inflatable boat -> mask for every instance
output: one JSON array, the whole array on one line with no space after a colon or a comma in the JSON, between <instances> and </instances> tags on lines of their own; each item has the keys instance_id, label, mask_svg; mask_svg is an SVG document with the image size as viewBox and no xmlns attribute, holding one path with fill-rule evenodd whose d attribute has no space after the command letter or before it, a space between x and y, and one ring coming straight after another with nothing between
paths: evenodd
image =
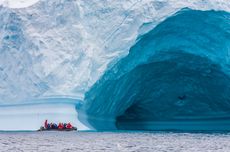
<instances>
[{"instance_id":1,"label":"inflatable boat","mask_svg":"<svg viewBox=\"0 0 230 152\"><path fill-rule=\"evenodd\" d=\"M42 127L36 131L77 131L77 128L75 127L70 128L68 129L69 128L61 129L47 129L43 127Z\"/></svg>"}]
</instances>

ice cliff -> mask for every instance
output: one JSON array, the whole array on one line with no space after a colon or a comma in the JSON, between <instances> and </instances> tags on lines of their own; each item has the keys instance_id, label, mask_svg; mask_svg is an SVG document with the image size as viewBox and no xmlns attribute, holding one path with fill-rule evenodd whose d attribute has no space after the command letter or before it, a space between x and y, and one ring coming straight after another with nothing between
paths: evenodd
<instances>
[{"instance_id":1,"label":"ice cliff","mask_svg":"<svg viewBox=\"0 0 230 152\"><path fill-rule=\"evenodd\" d=\"M33 5L25 8L9 8L4 5L0 7L0 17L1 21L0 26L0 53L0 103L14 103L22 100L39 97L60 95L69 96L75 96L79 98L83 98L86 91L96 82L106 69L109 63L113 64L122 57L128 54L129 48L134 44L137 37L151 29L164 19L182 8L187 7L194 9L198 9L207 10L212 9L229 11L230 5L228 1L201 1L147 0L119 1L101 0L86 1L82 0L41 0Z\"/></svg>"},{"instance_id":2,"label":"ice cliff","mask_svg":"<svg viewBox=\"0 0 230 152\"><path fill-rule=\"evenodd\" d=\"M36 98L65 97L77 98L85 101L82 110L82 118L94 128L98 129L103 128L103 122L112 121L107 129L119 128L124 129L131 129L129 124L141 124L136 129L152 129L151 121L176 121L190 118L194 121L212 118L216 114L222 118L228 117L229 104L229 19L230 3L226 0L118 0L35 0L24 2L17 1L19 5L14 5L13 0L8 0L0 3L0 104L12 104L35 101ZM145 126L150 122L149 128Z\"/></svg>"}]
</instances>

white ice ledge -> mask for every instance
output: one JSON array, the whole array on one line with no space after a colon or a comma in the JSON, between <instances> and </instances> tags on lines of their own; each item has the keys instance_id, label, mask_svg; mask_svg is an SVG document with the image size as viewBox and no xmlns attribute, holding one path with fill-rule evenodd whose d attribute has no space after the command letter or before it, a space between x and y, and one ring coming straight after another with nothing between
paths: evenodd
<instances>
[{"instance_id":1,"label":"white ice ledge","mask_svg":"<svg viewBox=\"0 0 230 152\"><path fill-rule=\"evenodd\" d=\"M88 130L88 127L87 127L81 123L78 119L78 114L75 107L76 106L75 104L70 102L68 103L59 103L52 102L48 103L43 103L27 104L8 106L0 106L0 119L1 121L0 130L9 131L16 131L20 130L21 131L26 130L30 131L31 130L36 130L40 128L44 123L45 118L46 120L47 118L49 122L56 122L54 123L63 122L70 122L80 130Z\"/></svg>"}]
</instances>

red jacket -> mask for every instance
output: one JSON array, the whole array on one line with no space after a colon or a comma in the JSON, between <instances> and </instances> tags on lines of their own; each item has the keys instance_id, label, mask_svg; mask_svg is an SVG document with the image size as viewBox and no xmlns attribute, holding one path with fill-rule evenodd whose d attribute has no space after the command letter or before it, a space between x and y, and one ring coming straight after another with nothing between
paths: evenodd
<instances>
[{"instance_id":1,"label":"red jacket","mask_svg":"<svg viewBox=\"0 0 230 152\"><path fill-rule=\"evenodd\" d=\"M45 120L44 127L47 128L48 126L48 122L49 121Z\"/></svg>"},{"instance_id":2,"label":"red jacket","mask_svg":"<svg viewBox=\"0 0 230 152\"><path fill-rule=\"evenodd\" d=\"M64 127L65 126L61 123L59 123L58 128L59 129L63 129Z\"/></svg>"},{"instance_id":3,"label":"red jacket","mask_svg":"<svg viewBox=\"0 0 230 152\"><path fill-rule=\"evenodd\" d=\"M72 126L69 122L66 127L68 129L72 129Z\"/></svg>"}]
</instances>

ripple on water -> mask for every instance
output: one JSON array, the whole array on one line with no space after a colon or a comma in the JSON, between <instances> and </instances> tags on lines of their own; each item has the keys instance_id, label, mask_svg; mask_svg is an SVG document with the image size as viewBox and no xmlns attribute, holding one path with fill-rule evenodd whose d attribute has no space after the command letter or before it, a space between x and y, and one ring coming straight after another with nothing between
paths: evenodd
<instances>
[{"instance_id":1,"label":"ripple on water","mask_svg":"<svg viewBox=\"0 0 230 152\"><path fill-rule=\"evenodd\" d=\"M123 151L127 152L132 151L161 152L166 151L175 152L182 151L191 152L198 151L221 152L225 152L230 151L230 134L201 134L196 133L192 134L188 133L144 133L140 132L136 133L132 132L121 133L107 132L80 132L76 133L70 132L54 132L40 133L36 132L30 133L25 133L20 133L14 134L8 133L0 133L1 140L0 141L1 151L14 152L20 151L22 152L39 151L37 152L48 151L52 152L85 151Z\"/></svg>"}]
</instances>

